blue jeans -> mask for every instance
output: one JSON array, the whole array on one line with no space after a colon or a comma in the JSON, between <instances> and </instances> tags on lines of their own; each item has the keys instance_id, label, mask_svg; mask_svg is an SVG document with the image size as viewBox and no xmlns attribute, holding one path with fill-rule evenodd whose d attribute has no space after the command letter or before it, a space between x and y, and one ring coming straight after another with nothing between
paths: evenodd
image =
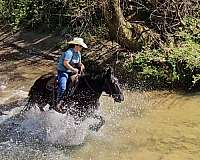
<instances>
[{"instance_id":1,"label":"blue jeans","mask_svg":"<svg viewBox=\"0 0 200 160\"><path fill-rule=\"evenodd\" d=\"M58 75L58 85L57 96L57 100L58 102L63 99L64 94L67 89L68 91L68 82L69 74L66 72L57 70L59 71L57 71Z\"/></svg>"}]
</instances>

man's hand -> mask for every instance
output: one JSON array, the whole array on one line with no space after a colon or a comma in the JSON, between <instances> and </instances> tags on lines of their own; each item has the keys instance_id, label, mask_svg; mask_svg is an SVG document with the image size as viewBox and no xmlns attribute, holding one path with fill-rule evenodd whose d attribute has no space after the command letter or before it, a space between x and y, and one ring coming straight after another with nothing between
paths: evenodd
<instances>
[{"instance_id":1,"label":"man's hand","mask_svg":"<svg viewBox=\"0 0 200 160\"><path fill-rule=\"evenodd\" d=\"M86 68L85 67L81 62L80 68L80 72L84 72L82 71Z\"/></svg>"},{"instance_id":2,"label":"man's hand","mask_svg":"<svg viewBox=\"0 0 200 160\"><path fill-rule=\"evenodd\" d=\"M74 68L73 71L74 73L78 74L79 70L76 68Z\"/></svg>"}]
</instances>

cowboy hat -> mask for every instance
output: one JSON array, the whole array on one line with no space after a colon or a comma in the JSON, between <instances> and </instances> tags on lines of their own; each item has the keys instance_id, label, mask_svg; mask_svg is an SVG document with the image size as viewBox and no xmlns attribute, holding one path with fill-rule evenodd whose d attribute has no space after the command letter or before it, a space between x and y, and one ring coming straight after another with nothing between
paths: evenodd
<instances>
[{"instance_id":1,"label":"cowboy hat","mask_svg":"<svg viewBox=\"0 0 200 160\"><path fill-rule=\"evenodd\" d=\"M75 37L74 39L68 42L68 44L75 44L80 45L85 48L88 48L86 44L85 44L83 39L78 37Z\"/></svg>"}]
</instances>

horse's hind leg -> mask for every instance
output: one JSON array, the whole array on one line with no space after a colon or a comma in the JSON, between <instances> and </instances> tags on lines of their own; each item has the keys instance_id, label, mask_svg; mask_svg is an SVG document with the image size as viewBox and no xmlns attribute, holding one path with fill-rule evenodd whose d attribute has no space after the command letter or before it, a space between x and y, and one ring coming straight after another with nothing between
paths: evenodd
<instances>
[{"instance_id":1,"label":"horse's hind leg","mask_svg":"<svg viewBox=\"0 0 200 160\"><path fill-rule=\"evenodd\" d=\"M89 128L90 130L95 131L97 132L105 123L105 121L103 117L99 115L95 114L91 117L100 121L98 122L100 123L93 124L95 125L90 125Z\"/></svg>"},{"instance_id":2,"label":"horse's hind leg","mask_svg":"<svg viewBox=\"0 0 200 160\"><path fill-rule=\"evenodd\" d=\"M25 105L23 109L23 112L30 110L33 105L32 101L29 99L27 103Z\"/></svg>"},{"instance_id":3,"label":"horse's hind leg","mask_svg":"<svg viewBox=\"0 0 200 160\"><path fill-rule=\"evenodd\" d=\"M38 106L41 112L42 110L42 112L45 111L44 108L45 104L44 105L40 105Z\"/></svg>"}]
</instances>

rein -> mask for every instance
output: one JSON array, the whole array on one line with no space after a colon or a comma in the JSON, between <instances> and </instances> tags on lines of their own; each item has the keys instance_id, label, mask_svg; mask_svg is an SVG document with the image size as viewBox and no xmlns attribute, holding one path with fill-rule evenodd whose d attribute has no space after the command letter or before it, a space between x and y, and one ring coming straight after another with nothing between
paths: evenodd
<instances>
[{"instance_id":1,"label":"rein","mask_svg":"<svg viewBox=\"0 0 200 160\"><path fill-rule=\"evenodd\" d=\"M96 94L99 93L93 89L84 76L86 74L83 73L82 75L78 75L77 77L78 79L82 76L86 84L89 88L90 90ZM77 87L79 83L79 79L78 82L75 86L74 86L70 92L70 94L68 96L74 95L73 94Z\"/></svg>"},{"instance_id":2,"label":"rein","mask_svg":"<svg viewBox=\"0 0 200 160\"><path fill-rule=\"evenodd\" d=\"M98 92L94 90L88 82L85 77L83 77L85 82L89 88L91 90L95 93L99 93Z\"/></svg>"}]
</instances>

